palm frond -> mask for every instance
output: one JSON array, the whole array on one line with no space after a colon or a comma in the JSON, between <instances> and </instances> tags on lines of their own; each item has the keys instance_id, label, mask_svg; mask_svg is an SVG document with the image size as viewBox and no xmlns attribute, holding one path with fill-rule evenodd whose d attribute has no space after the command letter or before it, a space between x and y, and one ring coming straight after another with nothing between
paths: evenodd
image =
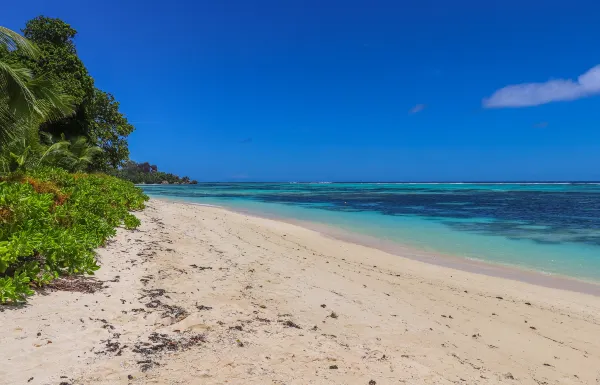
<instances>
[{"instance_id":1,"label":"palm frond","mask_svg":"<svg viewBox=\"0 0 600 385\"><path fill-rule=\"evenodd\" d=\"M72 167L73 171L82 171L86 169L93 161L96 156L97 156L104 151L101 148L96 146L90 145L86 137L81 136L74 139L71 143L69 150L72 156L73 162Z\"/></svg>"},{"instance_id":2,"label":"palm frond","mask_svg":"<svg viewBox=\"0 0 600 385\"><path fill-rule=\"evenodd\" d=\"M5 144L0 149L0 174L5 174L17 171L18 170L26 170L35 167L39 164L39 155L35 148L37 143L31 143L27 135L19 135Z\"/></svg>"},{"instance_id":3,"label":"palm frond","mask_svg":"<svg viewBox=\"0 0 600 385\"><path fill-rule=\"evenodd\" d=\"M7 98L7 102L9 111L17 116L26 114L32 110L41 113L38 108L36 111L35 101L36 99L32 91L28 86L33 78L33 74L31 70L23 66L15 64L11 64L0 61L0 89Z\"/></svg>"},{"instance_id":4,"label":"palm frond","mask_svg":"<svg viewBox=\"0 0 600 385\"><path fill-rule=\"evenodd\" d=\"M7 105L0 100L0 151L4 143L12 137L13 132L12 128L15 122L14 116L10 112Z\"/></svg>"},{"instance_id":5,"label":"palm frond","mask_svg":"<svg viewBox=\"0 0 600 385\"><path fill-rule=\"evenodd\" d=\"M54 141L53 135L49 133L44 131L39 131L40 143L47 145L51 145Z\"/></svg>"},{"instance_id":6,"label":"palm frond","mask_svg":"<svg viewBox=\"0 0 600 385\"><path fill-rule=\"evenodd\" d=\"M35 58L39 55L39 49L31 42L24 37L17 33L5 27L0 26L0 45L6 47L9 51L18 50L27 56Z\"/></svg>"},{"instance_id":7,"label":"palm frond","mask_svg":"<svg viewBox=\"0 0 600 385\"><path fill-rule=\"evenodd\" d=\"M74 99L71 95L66 94L60 90L54 81L46 75L42 75L30 80L28 84L29 88L36 98L36 107L39 112L41 118L45 121L55 121L71 115L75 112Z\"/></svg>"},{"instance_id":8,"label":"palm frond","mask_svg":"<svg viewBox=\"0 0 600 385\"><path fill-rule=\"evenodd\" d=\"M63 93L51 79L45 76L34 78L27 69L15 67L0 61L0 96L4 93L6 97L0 99L0 145L14 138L19 128L26 127L37 124L37 128L42 122L55 121L71 115L75 112L73 97Z\"/></svg>"},{"instance_id":9,"label":"palm frond","mask_svg":"<svg viewBox=\"0 0 600 385\"><path fill-rule=\"evenodd\" d=\"M57 120L71 115L75 112L74 103L74 98L64 93L50 77L42 75L34 76L33 71L19 63L11 63L0 60L0 166L3 170L12 169L16 167L23 169L32 164L39 164L43 162L77 164L82 162L70 160L76 158L69 152L70 142L63 140L57 142L44 138L46 143L42 143L39 133L39 128L42 123ZM0 48L4 48L9 51L18 51L22 54L35 58L40 53L35 45L17 33L0 26Z\"/></svg>"}]
</instances>

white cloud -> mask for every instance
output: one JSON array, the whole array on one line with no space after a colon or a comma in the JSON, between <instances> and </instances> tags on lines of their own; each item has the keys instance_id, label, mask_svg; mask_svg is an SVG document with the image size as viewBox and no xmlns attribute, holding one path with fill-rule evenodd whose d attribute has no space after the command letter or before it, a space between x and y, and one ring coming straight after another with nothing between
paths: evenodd
<instances>
[{"instance_id":1,"label":"white cloud","mask_svg":"<svg viewBox=\"0 0 600 385\"><path fill-rule=\"evenodd\" d=\"M487 108L522 107L535 106L558 101L570 101L598 94L600 94L600 65L597 65L578 77L576 81L569 79L561 79L551 80L541 83L526 83L507 86L496 91L490 97L483 100L483 106Z\"/></svg>"},{"instance_id":2,"label":"white cloud","mask_svg":"<svg viewBox=\"0 0 600 385\"><path fill-rule=\"evenodd\" d=\"M426 105L424 104L416 104L409 112L412 114L414 114L419 112L425 109Z\"/></svg>"}]
</instances>

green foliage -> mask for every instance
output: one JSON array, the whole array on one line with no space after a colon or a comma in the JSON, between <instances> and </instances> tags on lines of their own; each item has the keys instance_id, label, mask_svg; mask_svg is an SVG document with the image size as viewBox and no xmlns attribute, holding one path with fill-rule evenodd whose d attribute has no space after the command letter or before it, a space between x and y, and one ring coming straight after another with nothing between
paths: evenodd
<instances>
[{"instance_id":1,"label":"green foliage","mask_svg":"<svg viewBox=\"0 0 600 385\"><path fill-rule=\"evenodd\" d=\"M0 116L0 175L19 170L26 170L36 166L49 159L61 148L61 144L45 146L40 142L39 127L41 123L63 118L74 112L72 105L73 98L61 92L56 83L46 76L34 76L33 72L19 63L15 63L13 54L30 59L35 59L39 57L38 47L19 35L0 27L0 40L3 44L3 55L0 59L0 92L0 111L4 111Z\"/></svg>"},{"instance_id":2,"label":"green foliage","mask_svg":"<svg viewBox=\"0 0 600 385\"><path fill-rule=\"evenodd\" d=\"M62 137L56 142L51 136L46 136L49 145L41 146L44 151L38 164L42 164L59 167L71 172L86 172L96 157L102 153L102 149L98 147L90 145L86 137L77 137L69 141Z\"/></svg>"},{"instance_id":3,"label":"green foliage","mask_svg":"<svg viewBox=\"0 0 600 385\"><path fill-rule=\"evenodd\" d=\"M68 149L66 159L67 162L64 168L70 171L77 172L86 171L98 156L102 154L103 150L99 147L90 145L86 137L78 137L72 140L71 139Z\"/></svg>"},{"instance_id":4,"label":"green foliage","mask_svg":"<svg viewBox=\"0 0 600 385\"><path fill-rule=\"evenodd\" d=\"M39 16L27 22L23 32L25 37L35 44L37 55L25 55L15 51L9 54L14 65L35 77L48 76L63 94L70 96L74 109L74 114L49 121L42 122L41 130L57 137L63 135L67 138L87 137L91 145L100 147L103 151L90 166L94 170L106 171L120 167L128 158L129 154L127 136L133 132L134 128L119 110L119 104L112 95L96 88L93 79L84 64L78 56L74 41L77 31L60 19ZM0 110L0 120L2 115Z\"/></svg>"},{"instance_id":5,"label":"green foliage","mask_svg":"<svg viewBox=\"0 0 600 385\"><path fill-rule=\"evenodd\" d=\"M86 115L94 118L89 121L86 133L92 143L103 150L99 157L98 161L94 163L96 170L107 171L111 169L116 169L124 164L129 157L129 153L128 144L126 138L134 131L134 127L129 123L123 114L119 112L119 104L111 94L96 89L92 101L86 107Z\"/></svg>"},{"instance_id":6,"label":"green foliage","mask_svg":"<svg viewBox=\"0 0 600 385\"><path fill-rule=\"evenodd\" d=\"M59 275L81 273L91 274L98 269L94 250L115 234L115 227L136 228L141 222L129 212L143 209L146 196L137 188L128 182L102 174L70 174L63 169L42 167L25 173L14 174L0 181L0 303L22 301L32 293L31 286L47 284Z\"/></svg>"},{"instance_id":7,"label":"green foliage","mask_svg":"<svg viewBox=\"0 0 600 385\"><path fill-rule=\"evenodd\" d=\"M36 60L40 57L38 47L21 36L3 27L0 27L0 146L6 145L7 141L13 139L18 129L25 125L35 124L37 129L40 123L63 118L73 113L73 98L61 92L56 83L47 75L35 75L31 69L15 59L19 57L23 60Z\"/></svg>"},{"instance_id":8,"label":"green foliage","mask_svg":"<svg viewBox=\"0 0 600 385\"><path fill-rule=\"evenodd\" d=\"M77 55L74 39L77 33L70 25L59 19L40 16L27 22L23 32L24 36L39 47L40 54L34 58L28 57L22 62L36 74L51 74L57 81L62 91L73 97L76 105L80 106L85 99L91 99L94 91L94 81ZM65 130L60 130L54 134L72 134ZM60 122L56 126L64 126L66 122ZM73 132L79 136L84 132Z\"/></svg>"},{"instance_id":9,"label":"green foliage","mask_svg":"<svg viewBox=\"0 0 600 385\"><path fill-rule=\"evenodd\" d=\"M15 120L15 116L19 116L36 108L36 104L35 95L29 84L34 77L30 69L10 59L11 54L16 52L24 57L32 58L36 58L39 52L36 46L15 32L0 26L0 135L5 138L10 134L9 125Z\"/></svg>"},{"instance_id":10,"label":"green foliage","mask_svg":"<svg viewBox=\"0 0 600 385\"><path fill-rule=\"evenodd\" d=\"M114 175L120 178L127 180L136 184L197 184L197 181L193 180L186 176L182 177L172 174L158 171L157 165L151 165L147 162L141 163L137 163L129 160L120 170L112 173Z\"/></svg>"},{"instance_id":11,"label":"green foliage","mask_svg":"<svg viewBox=\"0 0 600 385\"><path fill-rule=\"evenodd\" d=\"M32 57L34 57L38 55L37 47L33 45L30 41L25 38L17 33L7 28L0 26L0 46L5 47L6 51L10 51L21 50L23 54Z\"/></svg>"},{"instance_id":12,"label":"green foliage","mask_svg":"<svg viewBox=\"0 0 600 385\"><path fill-rule=\"evenodd\" d=\"M91 273L98 269L94 250L115 234L118 225L133 230L141 223L130 211L141 210L147 197L131 183L103 174L84 174L79 172L89 170L106 170L119 167L128 157L126 138L134 129L119 111L119 104L113 96L95 88L93 80L78 57L73 40L77 32L59 19L39 17L27 22L23 37L0 26L0 281L0 303L20 302L33 293L32 288L46 284L62 274Z\"/></svg>"},{"instance_id":13,"label":"green foliage","mask_svg":"<svg viewBox=\"0 0 600 385\"><path fill-rule=\"evenodd\" d=\"M0 148L0 176L19 171L22 172L36 168L42 165L56 166L72 172L86 171L95 159L102 151L99 147L89 145L86 137L78 137L68 142L64 137L57 141L48 134L42 135L45 140L42 142L35 125L31 125L17 130L16 137L7 143L4 147Z\"/></svg>"}]
</instances>

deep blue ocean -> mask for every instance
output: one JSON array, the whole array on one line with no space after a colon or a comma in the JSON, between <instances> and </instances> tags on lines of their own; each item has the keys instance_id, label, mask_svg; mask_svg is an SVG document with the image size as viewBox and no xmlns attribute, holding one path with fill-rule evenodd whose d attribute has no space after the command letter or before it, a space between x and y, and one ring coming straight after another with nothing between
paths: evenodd
<instances>
[{"instance_id":1,"label":"deep blue ocean","mask_svg":"<svg viewBox=\"0 0 600 385\"><path fill-rule=\"evenodd\" d=\"M586 280L600 281L600 183L532 184L528 183L490 184L322 183L206 183L196 185L174 186L152 185L142 186L148 196L217 205L287 218L321 223L434 252L534 270L550 274L564 275Z\"/></svg>"}]
</instances>

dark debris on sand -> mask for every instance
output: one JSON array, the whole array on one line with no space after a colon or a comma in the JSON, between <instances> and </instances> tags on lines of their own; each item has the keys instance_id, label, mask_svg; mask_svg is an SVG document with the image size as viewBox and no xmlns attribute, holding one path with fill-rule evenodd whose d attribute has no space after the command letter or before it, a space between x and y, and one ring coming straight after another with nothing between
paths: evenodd
<instances>
[{"instance_id":1,"label":"dark debris on sand","mask_svg":"<svg viewBox=\"0 0 600 385\"><path fill-rule=\"evenodd\" d=\"M154 299L158 297L164 296L166 292L164 289L153 289L147 290L146 289L142 290L144 293L144 295L138 299L142 299L148 297L152 299Z\"/></svg>"},{"instance_id":2,"label":"dark debris on sand","mask_svg":"<svg viewBox=\"0 0 600 385\"><path fill-rule=\"evenodd\" d=\"M180 321L186 318L190 314L184 309L176 305L170 305L163 303L157 299L155 299L145 304L147 308L157 309L159 308L163 310L162 317L172 317L176 321Z\"/></svg>"},{"instance_id":3,"label":"dark debris on sand","mask_svg":"<svg viewBox=\"0 0 600 385\"><path fill-rule=\"evenodd\" d=\"M105 345L105 350L100 351L96 351L95 354L113 354L116 356L121 356L123 349L127 348L127 345L121 345L118 341L108 340L104 340L106 341L101 341L106 344Z\"/></svg>"},{"instance_id":4,"label":"dark debris on sand","mask_svg":"<svg viewBox=\"0 0 600 385\"><path fill-rule=\"evenodd\" d=\"M201 271L206 270L212 270L212 267L208 266L199 266L195 264L193 264L189 266L196 269L197 269Z\"/></svg>"},{"instance_id":5,"label":"dark debris on sand","mask_svg":"<svg viewBox=\"0 0 600 385\"><path fill-rule=\"evenodd\" d=\"M87 277L79 275L75 275L71 276L66 276L55 279L47 285L42 288L42 290L57 291L63 291L87 293L94 293L104 288L104 282L100 281L93 277Z\"/></svg>"},{"instance_id":6,"label":"dark debris on sand","mask_svg":"<svg viewBox=\"0 0 600 385\"><path fill-rule=\"evenodd\" d=\"M284 326L292 328L301 329L301 327L297 324L289 320L285 321L280 320L279 322L283 323L284 325Z\"/></svg>"},{"instance_id":7,"label":"dark debris on sand","mask_svg":"<svg viewBox=\"0 0 600 385\"><path fill-rule=\"evenodd\" d=\"M162 333L153 332L148 338L148 342L140 342L136 343L132 351L140 354L144 356L145 359L136 362L141 365L140 369L144 372L156 365L160 365L155 361L153 360L153 356L166 352L172 352L183 351L200 344L206 342L205 336L201 334L191 334L169 335Z\"/></svg>"}]
</instances>

